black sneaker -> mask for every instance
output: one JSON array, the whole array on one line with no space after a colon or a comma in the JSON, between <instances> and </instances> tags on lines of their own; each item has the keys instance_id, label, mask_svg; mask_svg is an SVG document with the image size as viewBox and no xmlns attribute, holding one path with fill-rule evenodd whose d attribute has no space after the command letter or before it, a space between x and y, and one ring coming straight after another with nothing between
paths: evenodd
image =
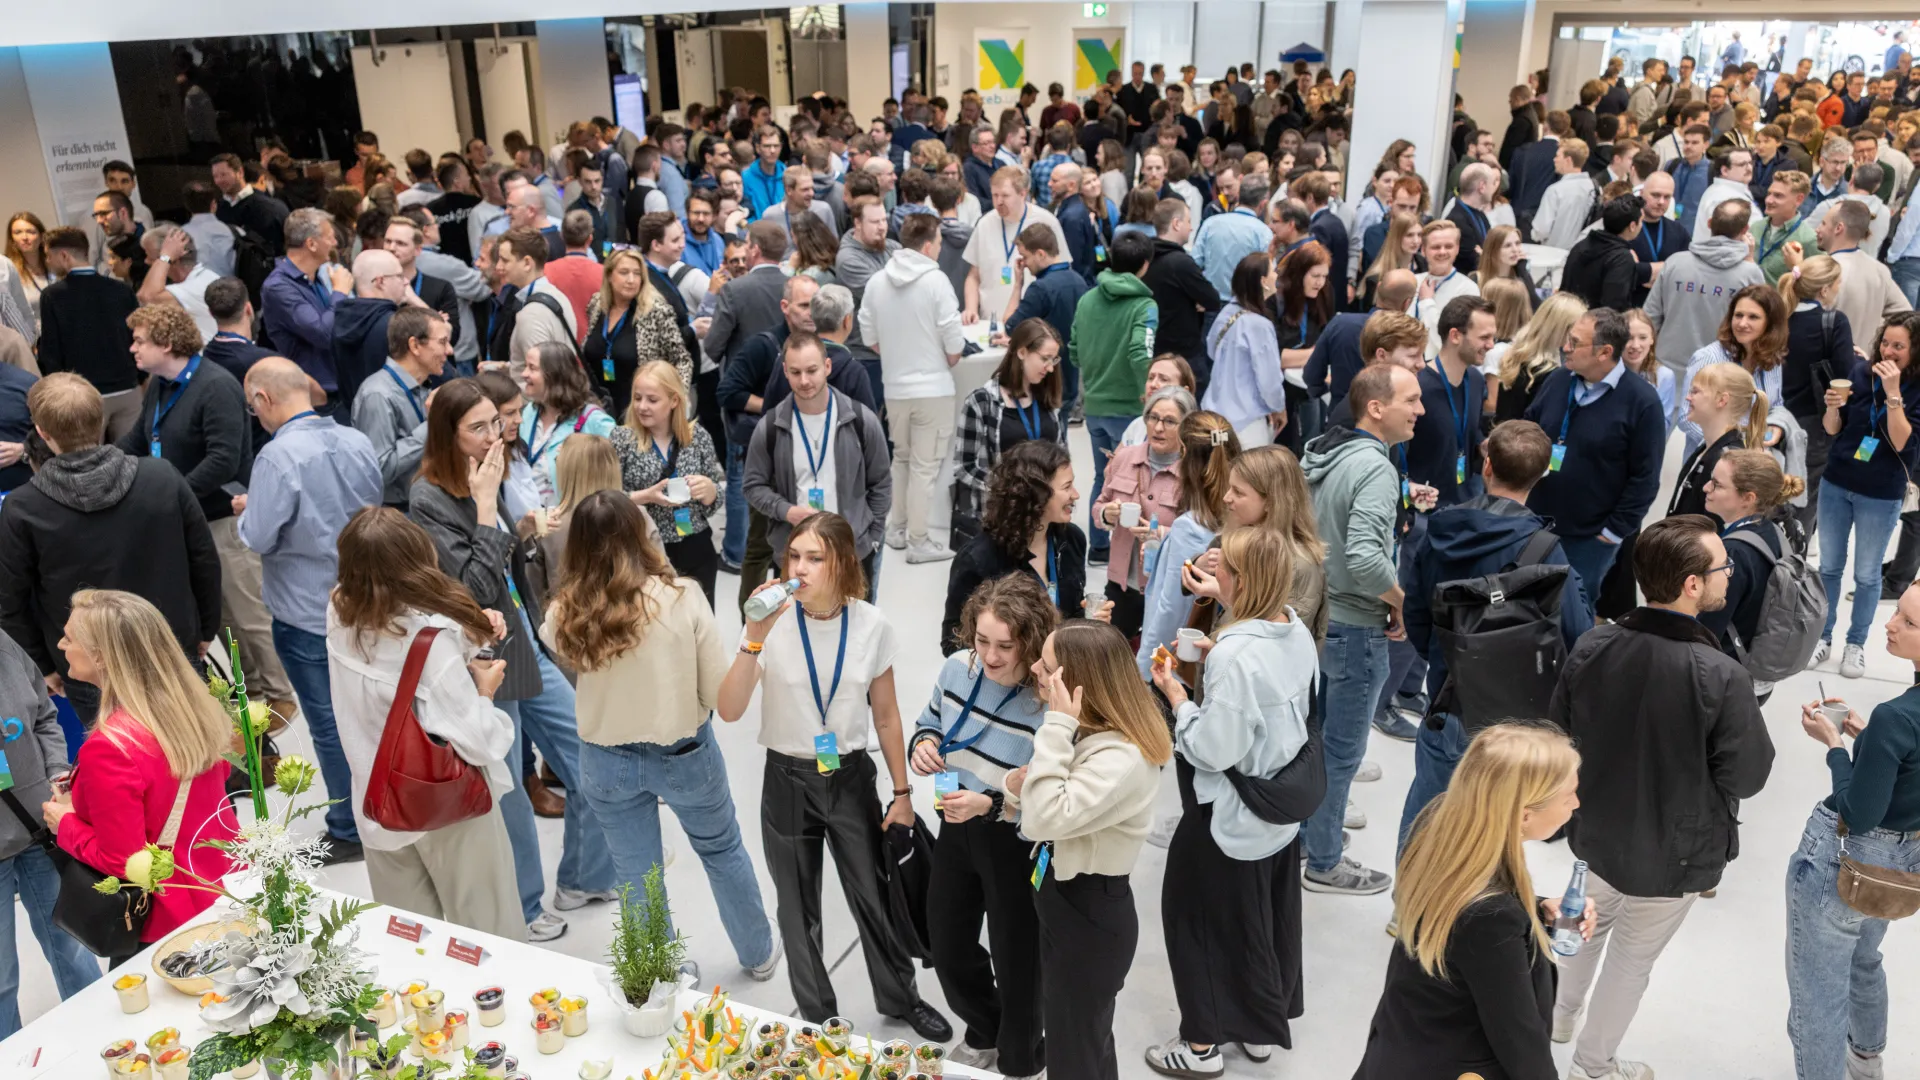
<instances>
[{"instance_id":1,"label":"black sneaker","mask_svg":"<svg viewBox=\"0 0 1920 1080\"><path fill-rule=\"evenodd\" d=\"M360 841L344 839L330 835L326 838L328 845L328 850L321 860L321 865L330 866L364 861L363 847Z\"/></svg>"},{"instance_id":2,"label":"black sneaker","mask_svg":"<svg viewBox=\"0 0 1920 1080\"><path fill-rule=\"evenodd\" d=\"M1388 709L1381 715L1376 716L1372 721L1374 729L1383 736L1406 742L1415 742L1419 728L1396 709Z\"/></svg>"},{"instance_id":3,"label":"black sneaker","mask_svg":"<svg viewBox=\"0 0 1920 1080\"><path fill-rule=\"evenodd\" d=\"M720 565L720 571L737 577L741 575L742 569L741 565L729 562L723 560Z\"/></svg>"},{"instance_id":4,"label":"black sneaker","mask_svg":"<svg viewBox=\"0 0 1920 1080\"><path fill-rule=\"evenodd\" d=\"M1087 560L1089 565L1103 566L1107 564L1109 559L1109 549L1090 549L1088 553Z\"/></svg>"},{"instance_id":5,"label":"black sneaker","mask_svg":"<svg viewBox=\"0 0 1920 1080\"><path fill-rule=\"evenodd\" d=\"M904 1021L922 1038L931 1042L944 1043L952 1039L953 1030L948 1020L937 1010L923 999L914 1004L906 1015L890 1018Z\"/></svg>"}]
</instances>

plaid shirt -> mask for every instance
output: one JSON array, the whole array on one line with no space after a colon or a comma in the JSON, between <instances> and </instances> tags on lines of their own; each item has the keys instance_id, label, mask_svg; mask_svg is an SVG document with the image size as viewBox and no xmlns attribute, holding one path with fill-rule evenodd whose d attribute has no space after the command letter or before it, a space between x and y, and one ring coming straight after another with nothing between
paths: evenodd
<instances>
[{"instance_id":1,"label":"plaid shirt","mask_svg":"<svg viewBox=\"0 0 1920 1080\"><path fill-rule=\"evenodd\" d=\"M1053 197L1050 185L1050 178L1053 171L1058 165L1069 163L1073 160L1067 153L1053 153L1035 161L1030 170L1030 192L1033 198L1051 210Z\"/></svg>"},{"instance_id":2,"label":"plaid shirt","mask_svg":"<svg viewBox=\"0 0 1920 1080\"><path fill-rule=\"evenodd\" d=\"M1003 405L999 383L992 381L968 394L955 434L955 514L977 518L981 515L990 472L1001 456L1000 436ZM1065 416L1058 410L1052 410L1057 429L1056 440L1062 447L1067 444Z\"/></svg>"}]
</instances>

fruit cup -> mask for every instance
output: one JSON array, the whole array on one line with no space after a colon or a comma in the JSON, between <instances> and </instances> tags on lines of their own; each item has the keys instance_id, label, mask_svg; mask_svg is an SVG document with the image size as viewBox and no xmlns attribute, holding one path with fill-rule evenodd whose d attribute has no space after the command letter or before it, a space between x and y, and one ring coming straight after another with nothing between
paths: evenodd
<instances>
[{"instance_id":1,"label":"fruit cup","mask_svg":"<svg viewBox=\"0 0 1920 1080\"><path fill-rule=\"evenodd\" d=\"M559 1000L558 1007L561 1014L564 1036L575 1037L585 1034L588 1029L588 1001L583 997L566 997Z\"/></svg>"},{"instance_id":2,"label":"fruit cup","mask_svg":"<svg viewBox=\"0 0 1920 1080\"><path fill-rule=\"evenodd\" d=\"M150 999L146 975L138 973L131 973L118 977L113 984L122 1012L126 1014L136 1014L148 1008L150 1004Z\"/></svg>"},{"instance_id":3,"label":"fruit cup","mask_svg":"<svg viewBox=\"0 0 1920 1080\"><path fill-rule=\"evenodd\" d=\"M476 992L473 999L480 1027L495 1027L504 1022L504 990L498 986L490 986Z\"/></svg>"}]
</instances>

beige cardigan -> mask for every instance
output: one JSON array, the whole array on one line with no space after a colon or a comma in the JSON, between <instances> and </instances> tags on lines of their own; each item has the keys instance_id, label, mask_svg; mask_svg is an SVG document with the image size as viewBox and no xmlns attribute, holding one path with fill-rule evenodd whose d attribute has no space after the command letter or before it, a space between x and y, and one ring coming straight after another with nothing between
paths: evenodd
<instances>
[{"instance_id":1,"label":"beige cardigan","mask_svg":"<svg viewBox=\"0 0 1920 1080\"><path fill-rule=\"evenodd\" d=\"M677 579L677 590L655 577L644 587L657 608L639 643L597 671L577 671L576 714L580 738L596 745L617 746L635 742L669 746L697 734L717 702L718 688L731 662L728 644L720 638L712 611L696 581ZM551 646L552 609L542 628L542 636Z\"/></svg>"},{"instance_id":2,"label":"beige cardigan","mask_svg":"<svg viewBox=\"0 0 1920 1080\"><path fill-rule=\"evenodd\" d=\"M1034 841L1053 841L1052 872L1060 881L1087 873L1116 876L1129 874L1153 820L1153 810L1160 782L1159 768L1147 763L1137 746L1118 732L1101 732L1074 739L1080 725L1074 717L1050 710L1034 737L1034 750L1019 800L1021 833Z\"/></svg>"}]
</instances>

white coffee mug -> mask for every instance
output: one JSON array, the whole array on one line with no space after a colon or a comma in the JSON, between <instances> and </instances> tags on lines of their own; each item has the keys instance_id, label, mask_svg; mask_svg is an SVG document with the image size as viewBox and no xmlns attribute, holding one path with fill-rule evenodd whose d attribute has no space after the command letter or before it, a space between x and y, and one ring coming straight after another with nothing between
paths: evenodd
<instances>
[{"instance_id":1,"label":"white coffee mug","mask_svg":"<svg viewBox=\"0 0 1920 1080\"><path fill-rule=\"evenodd\" d=\"M666 496L669 501L677 505L684 504L690 501L690 487L687 479L679 477L675 477L667 479Z\"/></svg>"},{"instance_id":2,"label":"white coffee mug","mask_svg":"<svg viewBox=\"0 0 1920 1080\"><path fill-rule=\"evenodd\" d=\"M1120 506L1119 523L1122 528L1133 528L1138 527L1141 517L1142 504L1131 502L1122 502Z\"/></svg>"},{"instance_id":3,"label":"white coffee mug","mask_svg":"<svg viewBox=\"0 0 1920 1080\"><path fill-rule=\"evenodd\" d=\"M1195 628L1181 628L1176 635L1176 655L1181 661L1196 662L1202 658L1199 643L1206 635L1200 630Z\"/></svg>"}]
</instances>

